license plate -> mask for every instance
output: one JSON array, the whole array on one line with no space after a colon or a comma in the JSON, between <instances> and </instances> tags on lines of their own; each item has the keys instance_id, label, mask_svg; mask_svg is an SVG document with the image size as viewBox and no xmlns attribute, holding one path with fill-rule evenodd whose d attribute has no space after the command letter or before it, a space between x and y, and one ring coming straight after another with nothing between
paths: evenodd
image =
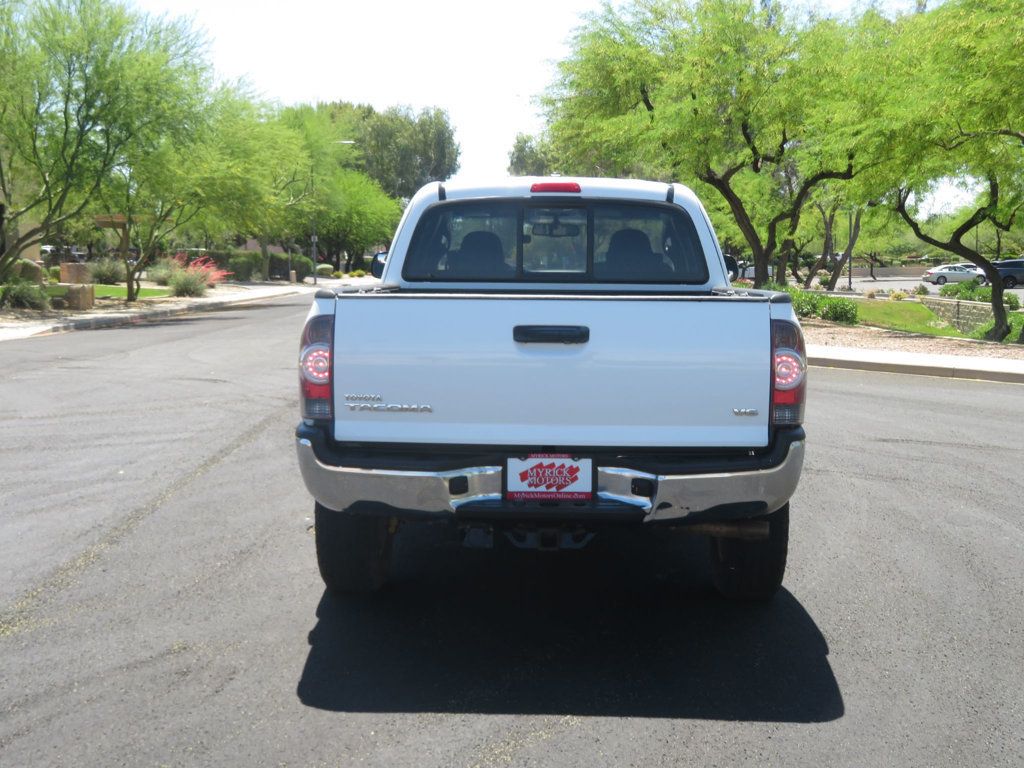
<instances>
[{"instance_id":1,"label":"license plate","mask_svg":"<svg viewBox=\"0 0 1024 768\"><path fill-rule=\"evenodd\" d=\"M533 454L525 458L508 458L507 463L507 498L513 500L585 501L592 499L593 485L592 459L574 458L566 454Z\"/></svg>"}]
</instances>

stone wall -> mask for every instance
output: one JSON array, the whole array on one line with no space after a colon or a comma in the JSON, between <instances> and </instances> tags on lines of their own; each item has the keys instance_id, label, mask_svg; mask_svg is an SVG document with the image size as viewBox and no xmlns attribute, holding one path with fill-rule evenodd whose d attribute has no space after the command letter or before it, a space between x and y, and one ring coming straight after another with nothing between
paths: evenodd
<instances>
[{"instance_id":1,"label":"stone wall","mask_svg":"<svg viewBox=\"0 0 1024 768\"><path fill-rule=\"evenodd\" d=\"M993 322L994 318L991 306L988 302L976 302L951 299L926 297L922 296L919 300L933 312L963 333L970 333Z\"/></svg>"}]
</instances>

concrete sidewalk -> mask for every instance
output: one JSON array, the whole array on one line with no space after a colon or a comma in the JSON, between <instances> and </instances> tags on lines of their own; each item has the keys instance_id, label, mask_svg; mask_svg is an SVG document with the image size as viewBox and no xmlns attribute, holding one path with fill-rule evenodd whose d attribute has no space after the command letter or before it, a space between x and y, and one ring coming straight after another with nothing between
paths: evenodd
<instances>
[{"instance_id":1,"label":"concrete sidewalk","mask_svg":"<svg viewBox=\"0 0 1024 768\"><path fill-rule=\"evenodd\" d=\"M121 327L147 321L205 311L213 311L231 306L303 293L314 293L318 286L303 284L283 284L267 286L234 286L230 293L214 294L196 298L166 299L157 304L145 302L136 307L128 308L121 307L107 312L98 311L67 314L57 318L48 318L33 322L0 322L0 342L26 338L42 334L70 331ZM331 281L331 285L339 284L343 281Z\"/></svg>"},{"instance_id":2,"label":"concrete sidewalk","mask_svg":"<svg viewBox=\"0 0 1024 768\"><path fill-rule=\"evenodd\" d=\"M151 305L105 312L81 313L33 322L0 322L0 342L57 332L121 327L147 321L222 308L303 293L312 295L320 287L367 285L377 282L370 277L341 280L322 280L319 286L308 284L288 284L265 286L237 286L230 294L164 301L158 306ZM843 368L1024 384L1024 361L989 357L915 353L875 349L818 345L807 345L808 361L811 366Z\"/></svg>"}]
</instances>

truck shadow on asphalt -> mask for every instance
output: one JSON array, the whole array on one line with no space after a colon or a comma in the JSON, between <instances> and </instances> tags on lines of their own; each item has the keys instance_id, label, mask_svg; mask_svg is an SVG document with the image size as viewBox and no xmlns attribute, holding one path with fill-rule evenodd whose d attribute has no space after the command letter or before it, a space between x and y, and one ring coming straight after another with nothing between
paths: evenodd
<instances>
[{"instance_id":1,"label":"truck shadow on asphalt","mask_svg":"<svg viewBox=\"0 0 1024 768\"><path fill-rule=\"evenodd\" d=\"M325 594L317 610L318 623L309 634L310 651L296 692L306 706L342 712L426 712L659 717L808 723L831 721L844 715L843 699L827 659L829 647L813 620L785 588L767 605L747 605L724 602L714 592L706 573L706 540L676 535L654 539L649 532L622 532L599 538L581 552L540 553L501 548L485 552L462 549L445 528L404 529L397 542L394 583L376 596L338 599Z\"/></svg>"}]
</instances>

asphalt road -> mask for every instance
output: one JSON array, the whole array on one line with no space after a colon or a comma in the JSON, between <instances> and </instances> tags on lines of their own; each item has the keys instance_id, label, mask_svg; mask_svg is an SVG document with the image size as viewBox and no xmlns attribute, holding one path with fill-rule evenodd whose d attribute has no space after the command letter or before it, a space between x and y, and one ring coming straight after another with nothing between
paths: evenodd
<instances>
[{"instance_id":1,"label":"asphalt road","mask_svg":"<svg viewBox=\"0 0 1024 768\"><path fill-rule=\"evenodd\" d=\"M315 566L308 499L298 474L291 439L296 416L295 355L306 299L292 299L125 329L68 334L0 344L0 766L466 766L1021 766L1024 762L1024 548L1019 457L1024 454L1020 415L1024 388L1014 385L813 369L807 418L808 464L793 506L790 564L784 589L770 605L751 607L722 603L711 590L704 541L679 536L657 542L640 533L602 541L569 556L461 550L444 529L404 530L398 540L394 586L374 599L326 600Z\"/></svg>"}]
</instances>

